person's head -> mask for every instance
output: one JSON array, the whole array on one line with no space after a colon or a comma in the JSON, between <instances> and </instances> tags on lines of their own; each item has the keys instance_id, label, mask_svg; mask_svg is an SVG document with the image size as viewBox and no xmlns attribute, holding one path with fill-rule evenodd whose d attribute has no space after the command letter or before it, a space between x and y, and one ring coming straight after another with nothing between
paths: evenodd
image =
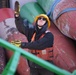
<instances>
[{"instance_id":1,"label":"person's head","mask_svg":"<svg viewBox=\"0 0 76 75\"><path fill-rule=\"evenodd\" d=\"M50 21L47 15L43 14L38 15L40 16L36 16L35 21L35 22L38 26L40 29L42 27L47 23L49 29L50 25Z\"/></svg>"}]
</instances>

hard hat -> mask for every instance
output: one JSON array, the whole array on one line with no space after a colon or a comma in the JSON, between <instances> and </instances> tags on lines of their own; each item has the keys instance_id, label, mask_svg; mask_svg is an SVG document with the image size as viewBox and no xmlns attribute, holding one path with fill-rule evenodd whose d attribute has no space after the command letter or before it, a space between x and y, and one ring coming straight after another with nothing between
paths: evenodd
<instances>
[{"instance_id":1,"label":"hard hat","mask_svg":"<svg viewBox=\"0 0 76 75\"><path fill-rule=\"evenodd\" d=\"M48 28L49 28L51 24L50 20L48 16L44 14L41 14L37 16L36 17L34 21L35 23L37 21L39 17L43 17L46 18L46 19L48 23Z\"/></svg>"}]
</instances>

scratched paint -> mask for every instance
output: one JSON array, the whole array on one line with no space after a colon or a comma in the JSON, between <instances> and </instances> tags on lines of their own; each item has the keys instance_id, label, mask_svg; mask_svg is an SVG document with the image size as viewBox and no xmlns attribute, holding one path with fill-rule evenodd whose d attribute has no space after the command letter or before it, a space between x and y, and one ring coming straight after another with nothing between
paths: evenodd
<instances>
[{"instance_id":1,"label":"scratched paint","mask_svg":"<svg viewBox=\"0 0 76 75\"><path fill-rule=\"evenodd\" d=\"M61 0L57 5L55 8L54 12L53 13L53 19L54 19L56 19L55 21L54 22L55 24L62 33L66 36L75 40L76 40L76 18L75 20L76 14L75 16L76 11L72 11L68 12L65 13L60 16L59 15L59 19L58 17L57 20L56 17L57 17L59 13L63 10L67 8L72 8L72 7L76 8L76 3L75 5L74 0L68 0L70 1L66 0Z\"/></svg>"},{"instance_id":2,"label":"scratched paint","mask_svg":"<svg viewBox=\"0 0 76 75\"><path fill-rule=\"evenodd\" d=\"M72 40L71 40L67 37L65 36L61 33L60 32L55 26L56 25L52 24L51 25L50 31L54 34L54 61L57 66L64 69L69 71L72 72L76 69L76 59L75 61L76 57L75 59L76 55L75 52L76 54L76 49L74 45ZM69 31L69 28L67 27L64 29L68 28Z\"/></svg>"},{"instance_id":3,"label":"scratched paint","mask_svg":"<svg viewBox=\"0 0 76 75\"><path fill-rule=\"evenodd\" d=\"M63 26L62 29L62 33L70 37L71 37L69 33L70 28L68 24L67 24Z\"/></svg>"},{"instance_id":4,"label":"scratched paint","mask_svg":"<svg viewBox=\"0 0 76 75\"><path fill-rule=\"evenodd\" d=\"M0 37L3 39L7 39L7 37L10 33L11 35L14 30L17 30L14 22L14 18L10 18L5 20L1 22L0 23Z\"/></svg>"},{"instance_id":5,"label":"scratched paint","mask_svg":"<svg viewBox=\"0 0 76 75\"><path fill-rule=\"evenodd\" d=\"M1 22L0 23L0 38L1 38L8 41L9 42L16 40L26 41L26 37L18 32L18 31L15 24L15 19L13 18L9 18ZM21 57L19 63L17 70L17 72L21 75L29 75L30 74L29 69L30 71L27 60L25 58ZM10 58L12 56L13 52L8 50L6 50L7 54L7 58ZM26 50L27 50L27 49L26 48ZM1 64L1 66L2 66L2 65Z\"/></svg>"}]
</instances>

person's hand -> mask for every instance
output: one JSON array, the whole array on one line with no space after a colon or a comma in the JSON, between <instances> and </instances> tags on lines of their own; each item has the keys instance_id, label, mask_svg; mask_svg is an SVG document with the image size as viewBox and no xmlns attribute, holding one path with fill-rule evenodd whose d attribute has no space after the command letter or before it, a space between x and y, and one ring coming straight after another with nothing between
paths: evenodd
<instances>
[{"instance_id":1,"label":"person's hand","mask_svg":"<svg viewBox=\"0 0 76 75\"><path fill-rule=\"evenodd\" d=\"M19 40L14 40L16 41L11 41L11 44L16 45L14 46L20 47L21 45L21 41Z\"/></svg>"},{"instance_id":2,"label":"person's hand","mask_svg":"<svg viewBox=\"0 0 76 75\"><path fill-rule=\"evenodd\" d=\"M19 17L20 9L20 5L18 1L15 2L15 7L14 8L15 10L14 15L15 17Z\"/></svg>"},{"instance_id":3,"label":"person's hand","mask_svg":"<svg viewBox=\"0 0 76 75\"><path fill-rule=\"evenodd\" d=\"M15 12L14 17L15 15L15 18L19 17L19 13Z\"/></svg>"}]
</instances>

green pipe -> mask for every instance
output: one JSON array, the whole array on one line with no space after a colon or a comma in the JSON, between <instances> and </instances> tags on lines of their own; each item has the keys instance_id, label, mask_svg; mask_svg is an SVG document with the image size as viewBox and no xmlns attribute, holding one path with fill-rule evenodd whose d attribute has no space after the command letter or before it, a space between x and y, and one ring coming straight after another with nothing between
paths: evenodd
<instances>
[{"instance_id":1,"label":"green pipe","mask_svg":"<svg viewBox=\"0 0 76 75\"><path fill-rule=\"evenodd\" d=\"M53 65L46 61L41 59L30 53L26 51L25 51L22 49L13 45L8 42L1 39L0 40L0 46L1 46L10 50L17 51L21 53L21 55L30 60L37 64L38 64L43 67L51 71L57 73L55 74L64 75L73 75L71 73L63 69L61 69Z\"/></svg>"},{"instance_id":2,"label":"green pipe","mask_svg":"<svg viewBox=\"0 0 76 75\"><path fill-rule=\"evenodd\" d=\"M20 15L23 19L27 19L30 23L33 23L34 22L34 18L38 15L44 13L42 14L46 13L42 10L44 9L41 9L41 8L37 2L29 2L25 4L21 7L20 11ZM30 8L31 6L31 10Z\"/></svg>"},{"instance_id":3,"label":"green pipe","mask_svg":"<svg viewBox=\"0 0 76 75\"><path fill-rule=\"evenodd\" d=\"M20 57L21 53L20 55L20 52L16 51L14 53L7 64L1 75L14 75L15 72L17 68Z\"/></svg>"},{"instance_id":4,"label":"green pipe","mask_svg":"<svg viewBox=\"0 0 76 75\"><path fill-rule=\"evenodd\" d=\"M72 74L72 75L76 75L76 70L74 70Z\"/></svg>"}]
</instances>

